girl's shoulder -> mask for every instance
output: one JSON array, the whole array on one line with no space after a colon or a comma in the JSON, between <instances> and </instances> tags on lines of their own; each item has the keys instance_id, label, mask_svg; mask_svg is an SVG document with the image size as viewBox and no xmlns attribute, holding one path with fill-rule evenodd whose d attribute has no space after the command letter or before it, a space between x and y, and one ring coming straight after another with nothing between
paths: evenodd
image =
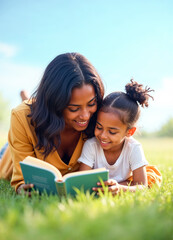
<instances>
[{"instance_id":1,"label":"girl's shoulder","mask_svg":"<svg viewBox=\"0 0 173 240\"><path fill-rule=\"evenodd\" d=\"M92 138L85 140L87 141L83 144L89 147L97 147L97 149L100 145L95 137L92 137Z\"/></svg>"},{"instance_id":2,"label":"girl's shoulder","mask_svg":"<svg viewBox=\"0 0 173 240\"><path fill-rule=\"evenodd\" d=\"M86 140L86 143L91 144L93 144L98 143L96 137L92 137L92 138Z\"/></svg>"},{"instance_id":3,"label":"girl's shoulder","mask_svg":"<svg viewBox=\"0 0 173 240\"><path fill-rule=\"evenodd\" d=\"M132 148L133 146L133 148L137 146L141 146L141 143L138 141L133 137L128 137L127 139L126 137L125 143L126 147L128 147Z\"/></svg>"}]
</instances>

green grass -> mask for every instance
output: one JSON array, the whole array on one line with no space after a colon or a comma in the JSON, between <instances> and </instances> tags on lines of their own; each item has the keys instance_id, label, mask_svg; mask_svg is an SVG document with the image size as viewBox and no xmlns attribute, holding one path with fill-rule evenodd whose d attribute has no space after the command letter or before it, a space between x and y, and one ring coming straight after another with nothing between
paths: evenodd
<instances>
[{"instance_id":1,"label":"green grass","mask_svg":"<svg viewBox=\"0 0 173 240\"><path fill-rule=\"evenodd\" d=\"M0 239L4 240L8 239L12 240L35 239L39 240L56 239L97 239L101 240L110 239L126 240L137 239L143 240L154 239L162 239L166 240L173 239L173 157L173 139L140 139L143 145L146 156L150 163L158 166L163 176L163 182L160 188L155 187L134 193L125 193L120 196L113 197L108 194L99 198L94 198L90 195L79 194L76 199L61 200L56 196L49 196L45 195L41 196L35 195L30 199L24 196L17 196L10 187L9 182L2 180L0 182Z\"/></svg>"}]
</instances>

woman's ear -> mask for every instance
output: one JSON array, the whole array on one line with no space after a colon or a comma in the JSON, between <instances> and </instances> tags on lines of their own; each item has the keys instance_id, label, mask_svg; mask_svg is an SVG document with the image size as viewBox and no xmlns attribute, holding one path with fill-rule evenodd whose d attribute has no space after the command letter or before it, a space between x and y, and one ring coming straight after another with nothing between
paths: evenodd
<instances>
[{"instance_id":1,"label":"woman's ear","mask_svg":"<svg viewBox=\"0 0 173 240\"><path fill-rule=\"evenodd\" d=\"M136 131L136 127L133 127L127 131L127 137L128 137L132 136L135 132Z\"/></svg>"}]
</instances>

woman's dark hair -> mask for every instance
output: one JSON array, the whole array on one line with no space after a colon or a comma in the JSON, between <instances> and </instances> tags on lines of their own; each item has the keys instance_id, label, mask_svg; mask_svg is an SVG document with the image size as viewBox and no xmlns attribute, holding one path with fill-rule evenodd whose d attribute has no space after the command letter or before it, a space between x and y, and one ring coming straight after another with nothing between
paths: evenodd
<instances>
[{"instance_id":1,"label":"woman's dark hair","mask_svg":"<svg viewBox=\"0 0 173 240\"><path fill-rule=\"evenodd\" d=\"M96 70L90 62L82 55L78 53L67 53L59 55L49 63L44 73L41 81L37 89L32 96L32 103L30 104L31 114L27 116L31 117L31 124L34 126L36 135L38 140L37 144L35 147L39 149L44 149L43 153L45 158L52 150L56 150L60 144L61 141L60 136L61 131L65 128L65 122L63 116L63 111L67 106L70 100L72 91L75 88L79 88L83 86L83 84L91 84L94 88L97 98L98 110L102 101L104 93L104 89L103 84L99 75ZM90 122L86 130L84 131L87 137L91 137L93 135L96 118L96 112L90 120ZM58 146L54 144L56 139L57 144L58 141Z\"/></svg>"},{"instance_id":2,"label":"woman's dark hair","mask_svg":"<svg viewBox=\"0 0 173 240\"><path fill-rule=\"evenodd\" d=\"M102 105L100 111L107 112L116 112L119 116L121 121L126 125L128 129L132 128L139 118L140 114L140 105L143 107L148 107L148 102L149 98L154 98L148 93L152 91L154 91L147 87L144 90L142 84L139 84L131 79L131 82L126 85L125 87L126 93L122 92L114 92L105 97L102 103Z\"/></svg>"}]
</instances>

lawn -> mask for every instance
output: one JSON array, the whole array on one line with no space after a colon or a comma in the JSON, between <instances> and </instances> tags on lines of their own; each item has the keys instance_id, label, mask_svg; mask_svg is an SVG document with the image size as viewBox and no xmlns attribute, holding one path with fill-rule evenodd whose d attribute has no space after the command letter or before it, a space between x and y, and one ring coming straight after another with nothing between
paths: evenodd
<instances>
[{"instance_id":1,"label":"lawn","mask_svg":"<svg viewBox=\"0 0 173 240\"><path fill-rule=\"evenodd\" d=\"M142 240L155 239L162 239L166 240L173 239L173 148L173 139L163 139L140 139L143 145L146 157L150 163L158 166L163 176L163 182L160 188L155 187L134 193L125 193L120 196L113 197L107 194L99 198L95 198L90 195L79 194L76 199L59 200L58 196L49 196L45 195L41 196L35 195L30 199L24 196L17 196L11 188L9 182L2 180L0 182L0 239L5 240L40 239L91 239L112 239L125 240L138 239Z\"/></svg>"}]
</instances>

